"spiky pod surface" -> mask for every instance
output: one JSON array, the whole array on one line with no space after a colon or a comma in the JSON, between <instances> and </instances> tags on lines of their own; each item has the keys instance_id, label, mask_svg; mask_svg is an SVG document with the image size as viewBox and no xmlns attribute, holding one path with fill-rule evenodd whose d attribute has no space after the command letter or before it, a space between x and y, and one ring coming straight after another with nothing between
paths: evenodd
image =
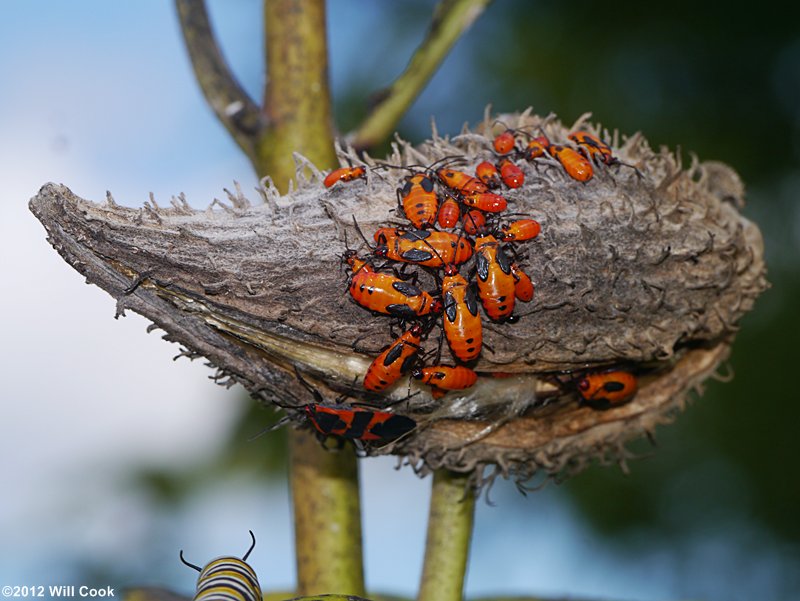
<instances>
[{"instance_id":1,"label":"spiky pod surface","mask_svg":"<svg viewBox=\"0 0 800 601\"><path fill-rule=\"evenodd\" d=\"M367 447L367 453L404 455L420 474L441 467L474 473L476 484L497 474L528 479L540 470L556 477L592 461L624 458L624 443L670 420L685 398L726 359L738 322L766 286L761 232L739 213L745 192L736 172L721 163L692 161L688 168L668 149L652 150L640 133L625 139L606 135L622 165L598 165L589 183L572 180L553 158L519 162L526 176L524 186L504 191L511 212L527 215L542 223L541 236L525 244L525 270L537 282L534 301L518 304L519 323L484 323L485 347L474 369L512 375L501 378L483 377L473 389L451 393L437 400L405 379L385 396L367 395L359 384L372 358L391 341L386 318L370 314L348 298L342 254L348 246L363 255L369 252L353 226L353 217L368 239L377 227L407 223L397 209L396 187L408 170L380 167L373 160L342 150L342 164L368 164L367 178L323 188L321 174L299 156L295 189L281 197L267 179L259 191L263 202L252 205L238 189L203 211L193 209L180 197L163 209L152 200L140 209L123 208L109 199L102 205L80 199L63 186L48 183L31 202L31 208L47 229L51 243L73 267L117 298L119 309L140 312L193 356L206 356L224 382L239 382L261 401L300 406L313 400L294 375L295 366L329 398L343 392L379 406L417 392L393 409L412 416L420 424L413 434L388 445ZM492 117L452 138L437 136L416 147L398 139L384 164L426 166L450 156L461 158L457 168L470 172L482 160L493 160L491 139L505 127L546 134L553 143L567 143L567 134L578 127L603 135L599 128L583 120L567 128L553 118L542 119L529 112ZM579 406L574 395L558 393L571 372L614 365L647 367L634 401L605 413ZM421 272L419 286L430 291L436 287L434 276Z\"/></svg>"}]
</instances>

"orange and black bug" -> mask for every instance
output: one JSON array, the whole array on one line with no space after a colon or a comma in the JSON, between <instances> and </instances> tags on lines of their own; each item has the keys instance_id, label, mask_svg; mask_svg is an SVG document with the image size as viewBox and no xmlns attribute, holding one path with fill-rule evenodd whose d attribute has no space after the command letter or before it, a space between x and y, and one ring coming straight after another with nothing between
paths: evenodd
<instances>
[{"instance_id":1,"label":"orange and black bug","mask_svg":"<svg viewBox=\"0 0 800 601\"><path fill-rule=\"evenodd\" d=\"M407 416L381 411L353 406L345 407L317 403L305 405L304 411L307 418L316 430L322 435L376 443L390 442L412 431L416 426L416 422Z\"/></svg>"},{"instance_id":2,"label":"orange and black bug","mask_svg":"<svg viewBox=\"0 0 800 601\"><path fill-rule=\"evenodd\" d=\"M484 193L488 192L488 187L481 180L466 173L448 168L441 168L436 172L439 179L444 185L454 191L466 196L468 195Z\"/></svg>"},{"instance_id":3,"label":"orange and black bug","mask_svg":"<svg viewBox=\"0 0 800 601\"><path fill-rule=\"evenodd\" d=\"M323 182L326 188L332 187L337 182L341 181L345 182L354 180L365 176L366 172L364 166L358 166L354 167L341 167L330 172L325 178Z\"/></svg>"},{"instance_id":4,"label":"orange and black bug","mask_svg":"<svg viewBox=\"0 0 800 601\"><path fill-rule=\"evenodd\" d=\"M613 155L611 148L604 142L596 136L588 132L582 131L570 133L568 138L577 144L581 153L587 158L597 162L602 163L608 166L617 165L623 165L632 168L640 178L641 172L634 166L623 162Z\"/></svg>"},{"instance_id":5,"label":"orange and black bug","mask_svg":"<svg viewBox=\"0 0 800 601\"><path fill-rule=\"evenodd\" d=\"M451 366L438 365L413 369L412 374L413 378L420 380L424 383L433 387L432 394L433 398L438 398L451 390L460 390L468 388L474 385L477 380L477 376L476 372L469 368L462 366L451 367Z\"/></svg>"},{"instance_id":6,"label":"orange and black bug","mask_svg":"<svg viewBox=\"0 0 800 601\"><path fill-rule=\"evenodd\" d=\"M405 183L402 187L397 189L398 204L402 205L405 215L417 229L432 226L438 216L439 202L432 178L423 173L418 173L405 178Z\"/></svg>"},{"instance_id":7,"label":"orange and black bug","mask_svg":"<svg viewBox=\"0 0 800 601\"><path fill-rule=\"evenodd\" d=\"M454 356L461 361L468 362L478 357L481 351L482 343L482 322L479 314L478 303L474 289L459 272L455 265L449 264L445 268L441 286L443 303L443 329L449 345Z\"/></svg>"},{"instance_id":8,"label":"orange and black bug","mask_svg":"<svg viewBox=\"0 0 800 601\"><path fill-rule=\"evenodd\" d=\"M473 236L483 229L486 223L486 218L483 212L476 209L471 209L463 216L463 228L466 233Z\"/></svg>"},{"instance_id":9,"label":"orange and black bug","mask_svg":"<svg viewBox=\"0 0 800 601\"><path fill-rule=\"evenodd\" d=\"M508 159L504 159L500 162L499 166L501 178L506 186L510 188L517 188L523 185L524 181L524 173L514 162Z\"/></svg>"},{"instance_id":10,"label":"orange and black bug","mask_svg":"<svg viewBox=\"0 0 800 601\"><path fill-rule=\"evenodd\" d=\"M527 302L531 301L534 295L534 286L531 279L519 266L516 262L512 262L510 267L512 275L514 279L514 293L516 298L524 302Z\"/></svg>"},{"instance_id":11,"label":"orange and black bug","mask_svg":"<svg viewBox=\"0 0 800 601\"><path fill-rule=\"evenodd\" d=\"M638 390L638 384L636 376L628 371L615 369L597 372L591 372L583 375L576 383L577 391L581 398L582 403L596 409L604 410L619 406L631 400Z\"/></svg>"},{"instance_id":12,"label":"orange and black bug","mask_svg":"<svg viewBox=\"0 0 800 601\"><path fill-rule=\"evenodd\" d=\"M536 220L530 219L517 220L505 226L500 228L500 239L505 242L519 242L529 240L535 238L541 232L541 226Z\"/></svg>"},{"instance_id":13,"label":"orange and black bug","mask_svg":"<svg viewBox=\"0 0 800 601\"><path fill-rule=\"evenodd\" d=\"M544 156L551 144L546 136L542 135L542 136L535 137L529 141L523 153L524 158L529 161Z\"/></svg>"},{"instance_id":14,"label":"orange and black bug","mask_svg":"<svg viewBox=\"0 0 800 601\"><path fill-rule=\"evenodd\" d=\"M477 277L478 295L489 318L495 321L504 321L510 318L514 308L515 300L515 285L514 278L511 272L511 262L498 241L490 233L476 238L475 245L475 266Z\"/></svg>"},{"instance_id":15,"label":"orange and black bug","mask_svg":"<svg viewBox=\"0 0 800 601\"><path fill-rule=\"evenodd\" d=\"M488 188L493 189L500 186L500 174L496 166L492 163L488 161L483 161L477 165L475 171L476 175Z\"/></svg>"},{"instance_id":16,"label":"orange and black bug","mask_svg":"<svg viewBox=\"0 0 800 601\"><path fill-rule=\"evenodd\" d=\"M415 324L402 334L371 363L364 378L364 388L374 392L381 392L396 382L413 367L420 348L420 342L423 330L421 324Z\"/></svg>"},{"instance_id":17,"label":"orange and black bug","mask_svg":"<svg viewBox=\"0 0 800 601\"><path fill-rule=\"evenodd\" d=\"M496 153L500 155L506 155L510 153L515 149L516 141L514 131L510 129L507 129L496 136L493 141L493 147Z\"/></svg>"},{"instance_id":18,"label":"orange and black bug","mask_svg":"<svg viewBox=\"0 0 800 601\"><path fill-rule=\"evenodd\" d=\"M463 194L462 203L469 208L476 209L486 212L495 213L504 211L507 207L507 200L501 195L489 192L477 193Z\"/></svg>"},{"instance_id":19,"label":"orange and black bug","mask_svg":"<svg viewBox=\"0 0 800 601\"><path fill-rule=\"evenodd\" d=\"M315 402L298 407L292 407L292 409L302 409L307 420L321 436L334 436L339 438L366 442L381 443L389 442L410 432L416 427L416 421L403 415L354 406L329 404L325 402L318 390L308 383L295 368L298 379L312 394ZM282 420L271 429L282 426L286 422Z\"/></svg>"},{"instance_id":20,"label":"orange and black bug","mask_svg":"<svg viewBox=\"0 0 800 601\"><path fill-rule=\"evenodd\" d=\"M588 158L607 165L611 165L619 162L613 155L611 148L596 136L588 132L582 131L577 131L569 134L568 138L577 144L581 153Z\"/></svg>"},{"instance_id":21,"label":"orange and black bug","mask_svg":"<svg viewBox=\"0 0 800 601\"><path fill-rule=\"evenodd\" d=\"M386 314L405 319L410 319L434 313L441 313L442 306L440 301L421 289L391 274L377 272L365 261L358 258L355 251L350 250L345 253L344 258L353 271L349 285L349 292L354 301L365 308L378 313Z\"/></svg>"},{"instance_id":22,"label":"orange and black bug","mask_svg":"<svg viewBox=\"0 0 800 601\"><path fill-rule=\"evenodd\" d=\"M450 196L444 199L439 208L438 219L439 226L443 228L452 228L458 223L460 212L459 206L455 199Z\"/></svg>"},{"instance_id":23,"label":"orange and black bug","mask_svg":"<svg viewBox=\"0 0 800 601\"><path fill-rule=\"evenodd\" d=\"M374 254L391 260L431 267L442 267L447 263L461 264L467 261L472 256L473 250L470 240L463 236L449 232L426 230L408 230L393 236L384 231L384 242L374 250Z\"/></svg>"},{"instance_id":24,"label":"orange and black bug","mask_svg":"<svg viewBox=\"0 0 800 601\"><path fill-rule=\"evenodd\" d=\"M551 155L559 161L569 176L578 181L586 182L592 178L593 174L593 170L591 162L578 152L571 148L561 145L551 145L548 149Z\"/></svg>"}]
</instances>

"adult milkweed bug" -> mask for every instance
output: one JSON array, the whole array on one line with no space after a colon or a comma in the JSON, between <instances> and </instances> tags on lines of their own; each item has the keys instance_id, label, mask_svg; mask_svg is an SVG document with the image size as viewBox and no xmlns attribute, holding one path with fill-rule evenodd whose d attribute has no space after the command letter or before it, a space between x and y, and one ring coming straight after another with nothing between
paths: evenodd
<instances>
[{"instance_id":1,"label":"adult milkweed bug","mask_svg":"<svg viewBox=\"0 0 800 601\"><path fill-rule=\"evenodd\" d=\"M437 220L441 228L452 228L458 223L460 212L459 206L455 199L450 196L446 197L440 205Z\"/></svg>"},{"instance_id":2,"label":"adult milkweed bug","mask_svg":"<svg viewBox=\"0 0 800 601\"><path fill-rule=\"evenodd\" d=\"M415 429L417 425L413 419L403 415L375 409L338 403L334 404L326 403L317 389L306 381L295 365L295 372L298 379L305 388L311 392L315 402L302 405L285 405L273 400L276 405L302 415L307 423L311 425L320 439L330 436L340 439L340 444L345 440L353 440L358 446L362 443L388 443L407 434ZM287 415L260 434L278 429L298 417Z\"/></svg>"},{"instance_id":3,"label":"adult milkweed bug","mask_svg":"<svg viewBox=\"0 0 800 601\"><path fill-rule=\"evenodd\" d=\"M534 286L531 279L519 266L516 262L512 262L510 267L512 275L514 279L514 293L516 298L524 302L527 302L531 301L534 295Z\"/></svg>"},{"instance_id":4,"label":"adult milkweed bug","mask_svg":"<svg viewBox=\"0 0 800 601\"><path fill-rule=\"evenodd\" d=\"M371 363L364 378L364 388L374 392L380 392L393 384L403 376L413 365L420 348L420 342L423 330L421 325L417 323L411 326L407 331L402 334Z\"/></svg>"},{"instance_id":5,"label":"adult milkweed bug","mask_svg":"<svg viewBox=\"0 0 800 601\"><path fill-rule=\"evenodd\" d=\"M447 263L461 264L467 261L472 255L473 251L471 243L467 237L449 232L426 230L408 230L393 236L384 231L384 241L373 251L377 255L391 260L431 267L442 267Z\"/></svg>"},{"instance_id":6,"label":"adult milkweed bug","mask_svg":"<svg viewBox=\"0 0 800 601\"><path fill-rule=\"evenodd\" d=\"M475 264L477 279L478 293L486 313L493 321L501 321L508 320L514 310L515 296L515 284L511 269L511 263L499 242L490 233L476 238L475 243Z\"/></svg>"},{"instance_id":7,"label":"adult milkweed bug","mask_svg":"<svg viewBox=\"0 0 800 601\"><path fill-rule=\"evenodd\" d=\"M352 269L352 273L349 285L349 292L354 301L365 308L378 313L386 314L405 319L410 319L434 313L439 313L442 309L441 302L419 288L391 274L377 272L365 261L357 257L355 251L349 250L344 254L344 259Z\"/></svg>"},{"instance_id":8,"label":"adult milkweed bug","mask_svg":"<svg viewBox=\"0 0 800 601\"><path fill-rule=\"evenodd\" d=\"M455 265L449 264L445 268L442 283L443 321L443 329L449 345L454 356L461 361L468 362L478 357L481 351L482 343L482 322L479 314L478 303L474 290L464 277L458 273L458 269Z\"/></svg>"},{"instance_id":9,"label":"adult milkweed bug","mask_svg":"<svg viewBox=\"0 0 800 601\"><path fill-rule=\"evenodd\" d=\"M591 162L578 152L571 148L561 145L550 145L548 149L549 153L559 161L569 176L578 181L585 182L589 181L593 176L593 170Z\"/></svg>"},{"instance_id":10,"label":"adult milkweed bug","mask_svg":"<svg viewBox=\"0 0 800 601\"><path fill-rule=\"evenodd\" d=\"M408 416L354 406L346 407L333 406L324 404L309 404L304 407L305 415L314 428L322 435L376 443L383 443L390 442L412 431L416 426L416 422Z\"/></svg>"},{"instance_id":11,"label":"adult milkweed bug","mask_svg":"<svg viewBox=\"0 0 800 601\"><path fill-rule=\"evenodd\" d=\"M636 376L629 371L617 369L586 373L575 384L582 403L595 409L604 410L619 406L631 400L638 390L638 382Z\"/></svg>"},{"instance_id":12,"label":"adult milkweed bug","mask_svg":"<svg viewBox=\"0 0 800 601\"><path fill-rule=\"evenodd\" d=\"M414 369L411 376L433 387L432 394L433 398L438 398L451 390L460 390L468 388L474 385L477 380L477 376L476 372L469 368L462 366L449 367L451 366L438 365Z\"/></svg>"},{"instance_id":13,"label":"adult milkweed bug","mask_svg":"<svg viewBox=\"0 0 800 601\"><path fill-rule=\"evenodd\" d=\"M493 189L500 186L500 174L496 165L488 161L483 161L477 165L475 170L477 178L489 188Z\"/></svg>"},{"instance_id":14,"label":"adult milkweed bug","mask_svg":"<svg viewBox=\"0 0 800 601\"><path fill-rule=\"evenodd\" d=\"M339 181L347 182L356 179L365 177L366 173L365 167L361 166L354 167L341 167L332 171L325 177L323 182L325 186L329 188Z\"/></svg>"},{"instance_id":15,"label":"adult milkweed bug","mask_svg":"<svg viewBox=\"0 0 800 601\"><path fill-rule=\"evenodd\" d=\"M507 187L512 188L517 188L523 185L524 181L524 173L514 162L508 159L504 159L500 162L499 166L501 178Z\"/></svg>"},{"instance_id":16,"label":"adult milkweed bug","mask_svg":"<svg viewBox=\"0 0 800 601\"><path fill-rule=\"evenodd\" d=\"M406 216L418 230L432 225L438 216L439 202L432 178L422 172L406 177L404 186L397 189L398 204L402 204L403 210Z\"/></svg>"},{"instance_id":17,"label":"adult milkweed bug","mask_svg":"<svg viewBox=\"0 0 800 601\"><path fill-rule=\"evenodd\" d=\"M381 443L389 442L410 432L416 427L416 422L411 418L401 415L373 409L344 405L333 405L325 402L318 390L308 383L295 367L295 372L299 380L313 395L315 402L301 406L307 420L320 435L366 442ZM282 420L272 428L285 424Z\"/></svg>"},{"instance_id":18,"label":"adult milkweed bug","mask_svg":"<svg viewBox=\"0 0 800 601\"><path fill-rule=\"evenodd\" d=\"M514 131L509 129L507 129L496 136L493 141L493 147L496 153L500 155L506 155L510 153L515 149L516 141Z\"/></svg>"},{"instance_id":19,"label":"adult milkweed bug","mask_svg":"<svg viewBox=\"0 0 800 601\"><path fill-rule=\"evenodd\" d=\"M517 242L526 241L535 238L541 232L541 226L536 220L530 219L521 219L510 223L505 226L500 228L500 239L505 242Z\"/></svg>"}]
</instances>

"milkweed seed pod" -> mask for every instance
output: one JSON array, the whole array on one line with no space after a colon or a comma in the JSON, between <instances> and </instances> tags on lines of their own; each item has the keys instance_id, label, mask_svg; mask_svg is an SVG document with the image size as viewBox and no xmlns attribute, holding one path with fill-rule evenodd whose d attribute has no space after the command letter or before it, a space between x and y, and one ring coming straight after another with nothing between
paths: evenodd
<instances>
[{"instance_id":1,"label":"milkweed seed pod","mask_svg":"<svg viewBox=\"0 0 800 601\"><path fill-rule=\"evenodd\" d=\"M54 246L70 264L117 299L119 312L129 309L141 313L194 356L205 356L217 369L220 382L239 382L261 401L301 406L311 401L295 370L330 398L343 393L380 408L397 399L390 409L415 419L416 430L390 443L364 447L367 454L396 454L406 458L421 474L440 467L471 473L478 484L495 475L525 479L537 474L560 475L579 469L590 460L624 459L624 443L670 421L688 396L725 361L739 321L766 286L761 234L756 226L741 215L744 188L734 170L720 163L696 161L683 168L680 157L666 149L652 150L641 134L625 138L604 131L583 118L567 129L553 117L542 119L530 112L493 116L451 138L438 135L416 147L397 138L392 155L379 162L342 148L342 165L366 165L365 177L324 187L324 174L298 156L298 175L292 191L281 197L267 179L259 190L261 202L252 205L238 188L206 210L193 210L181 196L164 209L151 200L141 210L84 201L61 185L47 184L30 203ZM505 127L579 150L567 135L580 129L608 142L614 158L592 162L593 176L578 182L551 154L513 157L525 175L522 187L499 190L508 203L507 214L537 220L541 234L508 250L536 284L534 300L515 304L516 323L483 319L483 351L469 366L480 375L474 387L432 397L430 389L404 377L384 395L368 394L360 384L370 363L391 341L389 317L372 314L352 301L347 292L348 269L341 259L348 248L363 257L370 257L373 232L405 223L396 190L403 177L447 165L471 173L483 161L496 161L491 142ZM639 375L638 390L631 401L601 412L581 402L574 384L582 373L621 366ZM435 294L442 275L413 266L418 278L412 286ZM440 326L432 318L427 349L435 348ZM445 341L441 350L442 363L457 364ZM469 263L460 272L472 278Z\"/></svg>"}]
</instances>

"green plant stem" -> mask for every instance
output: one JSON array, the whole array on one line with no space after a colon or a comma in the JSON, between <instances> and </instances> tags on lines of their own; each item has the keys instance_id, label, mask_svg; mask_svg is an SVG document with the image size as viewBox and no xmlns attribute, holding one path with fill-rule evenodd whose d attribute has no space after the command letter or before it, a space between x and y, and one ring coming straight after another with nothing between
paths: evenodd
<instances>
[{"instance_id":1,"label":"green plant stem","mask_svg":"<svg viewBox=\"0 0 800 601\"><path fill-rule=\"evenodd\" d=\"M462 601L465 575L473 524L475 499L472 489L468 487L468 476L441 469L434 473L427 534L425 557L418 601Z\"/></svg>"},{"instance_id":2,"label":"green plant stem","mask_svg":"<svg viewBox=\"0 0 800 601\"><path fill-rule=\"evenodd\" d=\"M299 595L310 595L333 593L365 596L362 561L362 547L358 475L355 455L349 445L340 451L330 451L323 449L314 436L305 431L291 430L290 438L291 488L295 527L295 539Z\"/></svg>"},{"instance_id":3,"label":"green plant stem","mask_svg":"<svg viewBox=\"0 0 800 601\"><path fill-rule=\"evenodd\" d=\"M456 41L482 13L491 0L443 0L437 7L432 22L425 38L412 57L406 69L382 94L380 100L356 132L351 143L358 149L370 149L390 135L411 104L425 86Z\"/></svg>"},{"instance_id":4,"label":"green plant stem","mask_svg":"<svg viewBox=\"0 0 800 601\"><path fill-rule=\"evenodd\" d=\"M256 157L256 140L264 124L261 120L260 109L247 94L232 74L216 42L209 20L204 0L174 0L183 37L192 65L196 79L206 99L219 120L226 128L238 145L254 163Z\"/></svg>"},{"instance_id":5,"label":"green plant stem","mask_svg":"<svg viewBox=\"0 0 800 601\"><path fill-rule=\"evenodd\" d=\"M299 152L323 169L336 165L328 81L325 6L324 0L264 0L264 10L268 80L265 85L263 113L270 125L259 137L255 168L260 175L269 174L279 190L286 191L296 169L292 152ZM307 432L292 431L290 435L290 473L294 516L298 595L330 593L364 595L364 586L358 473L355 453L348 447L339 452L328 452Z\"/></svg>"},{"instance_id":6,"label":"green plant stem","mask_svg":"<svg viewBox=\"0 0 800 601\"><path fill-rule=\"evenodd\" d=\"M271 126L263 131L257 142L257 171L261 174L268 173L279 190L286 191L289 181L295 177L296 166L291 153L299 152L321 169L332 168L337 162L334 146L329 86L325 6L324 0L264 0L264 11L266 42L265 48L268 80L265 86L263 114Z\"/></svg>"}]
</instances>

